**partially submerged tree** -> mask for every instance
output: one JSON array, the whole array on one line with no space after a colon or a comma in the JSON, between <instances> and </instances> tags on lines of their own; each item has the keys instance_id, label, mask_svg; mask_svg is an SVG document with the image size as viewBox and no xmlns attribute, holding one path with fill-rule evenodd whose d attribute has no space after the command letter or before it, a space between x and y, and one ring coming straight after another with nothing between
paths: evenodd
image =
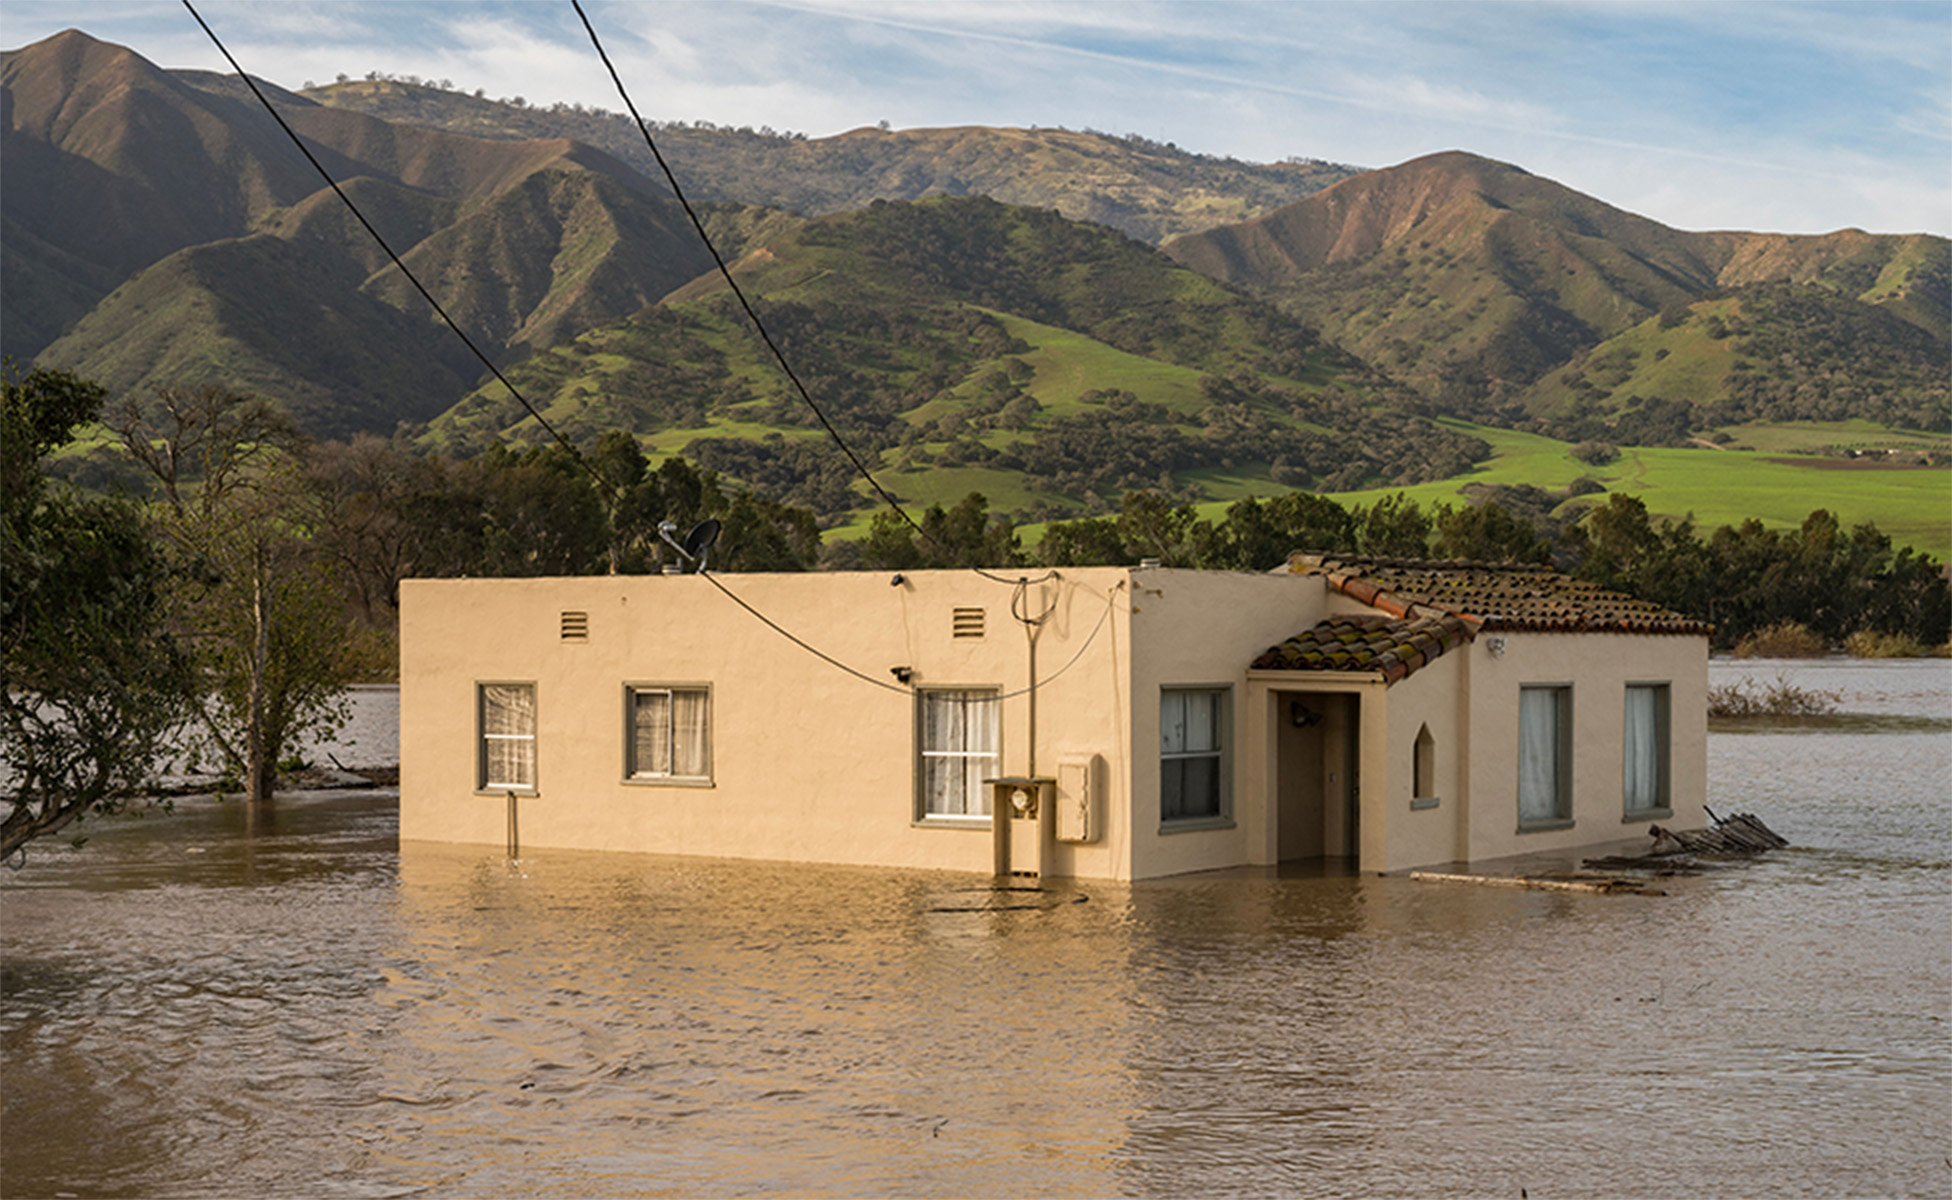
<instances>
[{"instance_id":1,"label":"partially submerged tree","mask_svg":"<svg viewBox=\"0 0 1952 1200\"><path fill-rule=\"evenodd\" d=\"M345 689L366 667L352 651L362 643L348 618L349 599L331 562L311 544L315 493L304 485L296 456L301 440L288 419L265 401L215 386L161 389L146 400L129 400L112 413L110 423L131 455L157 479L163 496L155 507L158 527L188 566L175 591L175 616L193 648L204 695L194 711L206 745L236 775L252 801L271 798L277 764L305 740L329 736L346 720Z\"/></svg>"},{"instance_id":2,"label":"partially submerged tree","mask_svg":"<svg viewBox=\"0 0 1952 1200\"><path fill-rule=\"evenodd\" d=\"M171 576L169 564L132 502L70 495L49 486L41 469L50 451L69 441L76 426L95 418L104 397L102 389L66 373L37 369L18 379L8 366L4 381L4 428L0 428L0 686L0 786L13 806L0 825L0 857L12 856L33 839L57 833L89 812L113 811L147 780L167 739L185 717L195 687L188 657L166 623L166 598Z\"/></svg>"}]
</instances>

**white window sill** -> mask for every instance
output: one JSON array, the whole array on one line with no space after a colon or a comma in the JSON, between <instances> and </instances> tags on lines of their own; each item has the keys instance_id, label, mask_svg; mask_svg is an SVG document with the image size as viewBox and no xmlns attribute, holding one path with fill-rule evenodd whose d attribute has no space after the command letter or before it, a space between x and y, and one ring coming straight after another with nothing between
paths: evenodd
<instances>
[{"instance_id":1,"label":"white window sill","mask_svg":"<svg viewBox=\"0 0 1952 1200\"><path fill-rule=\"evenodd\" d=\"M1653 808L1627 811L1622 819L1622 824L1630 824L1653 820L1670 820L1674 815L1671 807L1657 807Z\"/></svg>"},{"instance_id":2,"label":"white window sill","mask_svg":"<svg viewBox=\"0 0 1952 1200\"><path fill-rule=\"evenodd\" d=\"M622 781L626 786L641 787L666 787L708 789L715 787L714 780L706 777L644 776L626 776Z\"/></svg>"},{"instance_id":3,"label":"white window sill","mask_svg":"<svg viewBox=\"0 0 1952 1200\"><path fill-rule=\"evenodd\" d=\"M1441 798L1433 796L1411 798L1410 805L1411 811L1421 811L1435 809L1441 805Z\"/></svg>"},{"instance_id":4,"label":"white window sill","mask_svg":"<svg viewBox=\"0 0 1952 1200\"><path fill-rule=\"evenodd\" d=\"M1159 834L1166 835L1236 828L1235 823L1231 816L1219 815L1213 816L1178 818L1160 822Z\"/></svg>"},{"instance_id":5,"label":"white window sill","mask_svg":"<svg viewBox=\"0 0 1952 1200\"><path fill-rule=\"evenodd\" d=\"M912 821L911 826L918 828L953 830L980 831L989 832L992 828L992 818L986 815L974 816L929 815Z\"/></svg>"},{"instance_id":6,"label":"white window sill","mask_svg":"<svg viewBox=\"0 0 1952 1200\"><path fill-rule=\"evenodd\" d=\"M1575 820L1570 818L1555 819L1527 822L1521 822L1516 829L1519 834L1525 834L1569 829L1575 827Z\"/></svg>"}]
</instances>

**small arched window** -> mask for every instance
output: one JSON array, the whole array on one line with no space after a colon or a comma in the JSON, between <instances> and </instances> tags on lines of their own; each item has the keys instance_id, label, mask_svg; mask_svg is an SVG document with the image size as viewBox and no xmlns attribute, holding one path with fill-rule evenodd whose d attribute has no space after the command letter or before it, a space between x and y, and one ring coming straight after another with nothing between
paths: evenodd
<instances>
[{"instance_id":1,"label":"small arched window","mask_svg":"<svg viewBox=\"0 0 1952 1200\"><path fill-rule=\"evenodd\" d=\"M1435 774L1435 741L1426 724L1420 727L1414 746L1413 781L1413 798L1420 799L1436 797Z\"/></svg>"}]
</instances>

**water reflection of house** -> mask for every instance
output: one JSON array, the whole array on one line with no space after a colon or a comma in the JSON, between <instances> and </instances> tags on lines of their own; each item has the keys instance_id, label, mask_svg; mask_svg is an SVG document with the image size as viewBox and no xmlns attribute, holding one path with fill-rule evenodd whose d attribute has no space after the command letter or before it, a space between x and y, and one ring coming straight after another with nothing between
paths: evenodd
<instances>
[{"instance_id":1,"label":"water reflection of house","mask_svg":"<svg viewBox=\"0 0 1952 1200\"><path fill-rule=\"evenodd\" d=\"M1272 575L1092 567L989 578L968 571L410 581L402 587L402 838L500 845L515 829L522 845L906 866L1130 879L1314 857L1355 859L1363 870L1388 870L1590 845L1640 833L1654 819L1686 828L1704 821L1706 626L1539 568L1299 557ZM1013 814L994 829L993 804Z\"/></svg>"}]
</instances>

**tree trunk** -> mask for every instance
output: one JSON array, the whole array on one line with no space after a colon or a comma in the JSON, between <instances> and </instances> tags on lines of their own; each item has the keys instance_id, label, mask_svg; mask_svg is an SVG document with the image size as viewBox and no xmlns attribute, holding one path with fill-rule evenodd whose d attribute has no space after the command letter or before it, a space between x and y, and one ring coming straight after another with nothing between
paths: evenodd
<instances>
[{"instance_id":1,"label":"tree trunk","mask_svg":"<svg viewBox=\"0 0 1952 1200\"><path fill-rule=\"evenodd\" d=\"M272 798L273 779L264 738L265 714L265 680L268 658L268 619L266 595L266 565L264 548L261 543L254 550L253 597L253 620L254 642L251 659L246 738L247 773L246 790L251 802L265 802Z\"/></svg>"}]
</instances>

